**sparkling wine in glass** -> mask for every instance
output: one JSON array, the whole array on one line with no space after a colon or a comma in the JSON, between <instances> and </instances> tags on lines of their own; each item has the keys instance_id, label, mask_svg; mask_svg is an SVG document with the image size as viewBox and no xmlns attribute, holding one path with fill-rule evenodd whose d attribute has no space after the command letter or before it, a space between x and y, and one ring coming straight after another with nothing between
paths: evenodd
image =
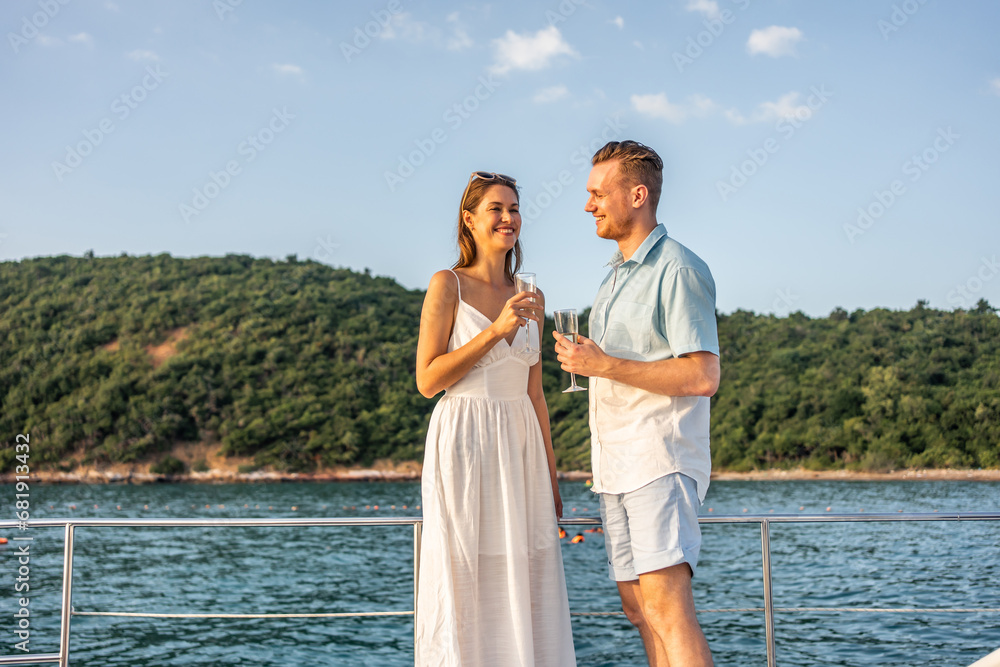
<instances>
[{"instance_id":1,"label":"sparkling wine in glass","mask_svg":"<svg viewBox=\"0 0 1000 667\"><path fill-rule=\"evenodd\" d=\"M536 277L534 273L523 272L515 275L515 285L517 292L536 292ZM532 346L533 337L531 332L537 327L533 320L528 320L526 326L526 336L524 352L529 353L537 353L541 350ZM531 299L533 303L536 301Z\"/></svg>"},{"instance_id":2,"label":"sparkling wine in glass","mask_svg":"<svg viewBox=\"0 0 1000 667\"><path fill-rule=\"evenodd\" d=\"M578 328L578 317L575 309L564 309L554 311L555 325L557 332L566 337L573 343L577 344ZM571 386L562 392L567 393L588 390L584 387L578 386L576 382L575 373L571 373Z\"/></svg>"}]
</instances>

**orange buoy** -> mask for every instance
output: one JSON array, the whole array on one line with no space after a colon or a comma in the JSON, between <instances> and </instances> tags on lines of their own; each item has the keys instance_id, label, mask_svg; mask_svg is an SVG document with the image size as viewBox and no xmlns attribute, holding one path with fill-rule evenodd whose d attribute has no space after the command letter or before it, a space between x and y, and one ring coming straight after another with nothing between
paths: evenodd
<instances>
[{"instance_id":1,"label":"orange buoy","mask_svg":"<svg viewBox=\"0 0 1000 667\"><path fill-rule=\"evenodd\" d=\"M559 529L558 534L560 539L561 539L565 538L567 534L565 530L561 527L559 527Z\"/></svg>"},{"instance_id":2,"label":"orange buoy","mask_svg":"<svg viewBox=\"0 0 1000 667\"><path fill-rule=\"evenodd\" d=\"M585 483L585 486L589 487L593 485L593 481L591 479L587 479Z\"/></svg>"},{"instance_id":3,"label":"orange buoy","mask_svg":"<svg viewBox=\"0 0 1000 667\"><path fill-rule=\"evenodd\" d=\"M579 533L571 539L571 543L581 543L585 541L585 539L583 535Z\"/></svg>"},{"instance_id":4,"label":"orange buoy","mask_svg":"<svg viewBox=\"0 0 1000 667\"><path fill-rule=\"evenodd\" d=\"M0 537L0 544L6 544L8 543L8 539L3 537Z\"/></svg>"}]
</instances>

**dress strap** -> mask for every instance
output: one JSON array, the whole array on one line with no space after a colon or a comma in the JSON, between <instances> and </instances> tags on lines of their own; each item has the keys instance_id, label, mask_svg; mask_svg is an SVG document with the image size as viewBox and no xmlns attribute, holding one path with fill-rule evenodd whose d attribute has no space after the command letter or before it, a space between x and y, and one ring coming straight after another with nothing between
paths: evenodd
<instances>
[{"instance_id":1,"label":"dress strap","mask_svg":"<svg viewBox=\"0 0 1000 667\"><path fill-rule=\"evenodd\" d=\"M452 272L456 279L458 286L458 296L460 302L461 300L461 285L460 280L458 275L454 270L450 269L447 269L451 272Z\"/></svg>"}]
</instances>

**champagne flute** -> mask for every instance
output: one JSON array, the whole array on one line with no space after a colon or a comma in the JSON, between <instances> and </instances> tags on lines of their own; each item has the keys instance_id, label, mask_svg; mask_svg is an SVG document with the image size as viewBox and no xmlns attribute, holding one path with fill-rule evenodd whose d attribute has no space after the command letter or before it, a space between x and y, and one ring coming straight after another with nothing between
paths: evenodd
<instances>
[{"instance_id":1,"label":"champagne flute","mask_svg":"<svg viewBox=\"0 0 1000 667\"><path fill-rule=\"evenodd\" d=\"M557 332L571 340L572 343L577 344L578 328L578 317L575 309L554 310L554 315L555 325ZM567 393L587 390L587 388L578 386L576 382L575 373L571 373L571 386L562 392Z\"/></svg>"},{"instance_id":2,"label":"champagne flute","mask_svg":"<svg viewBox=\"0 0 1000 667\"><path fill-rule=\"evenodd\" d=\"M515 274L516 292L536 292L536 277L534 273L526 272ZM524 352L529 353L539 353L540 349L532 347L532 339L533 321L529 319L526 324L526 336ZM530 299L534 303L535 299Z\"/></svg>"}]
</instances>

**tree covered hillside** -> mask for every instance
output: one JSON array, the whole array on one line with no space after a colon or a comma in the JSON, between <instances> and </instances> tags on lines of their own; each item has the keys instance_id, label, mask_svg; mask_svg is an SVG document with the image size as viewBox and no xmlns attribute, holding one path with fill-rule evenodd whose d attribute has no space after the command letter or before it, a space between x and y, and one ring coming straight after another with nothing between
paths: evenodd
<instances>
[{"instance_id":1,"label":"tree covered hillside","mask_svg":"<svg viewBox=\"0 0 1000 667\"><path fill-rule=\"evenodd\" d=\"M419 460L432 404L417 393L412 373L423 292L405 289L392 280L289 257L285 262L239 256L187 259L159 256L105 258L61 256L0 263L0 465L11 470L16 433L31 432L33 465L69 469L74 465L161 460L177 442L217 442L228 455L252 456L256 464L283 470L310 470L320 466L368 464L376 459ZM713 403L712 449L716 467L740 470L804 464L816 468L857 467L873 470L907 466L1000 467L1000 320L985 301L975 311L936 311L920 305L909 311L835 311L825 318L763 316L741 311L720 316L723 379ZM586 396L560 393L568 381L547 344L544 351L544 378L560 469L588 469L589 453Z\"/></svg>"}]
</instances>

